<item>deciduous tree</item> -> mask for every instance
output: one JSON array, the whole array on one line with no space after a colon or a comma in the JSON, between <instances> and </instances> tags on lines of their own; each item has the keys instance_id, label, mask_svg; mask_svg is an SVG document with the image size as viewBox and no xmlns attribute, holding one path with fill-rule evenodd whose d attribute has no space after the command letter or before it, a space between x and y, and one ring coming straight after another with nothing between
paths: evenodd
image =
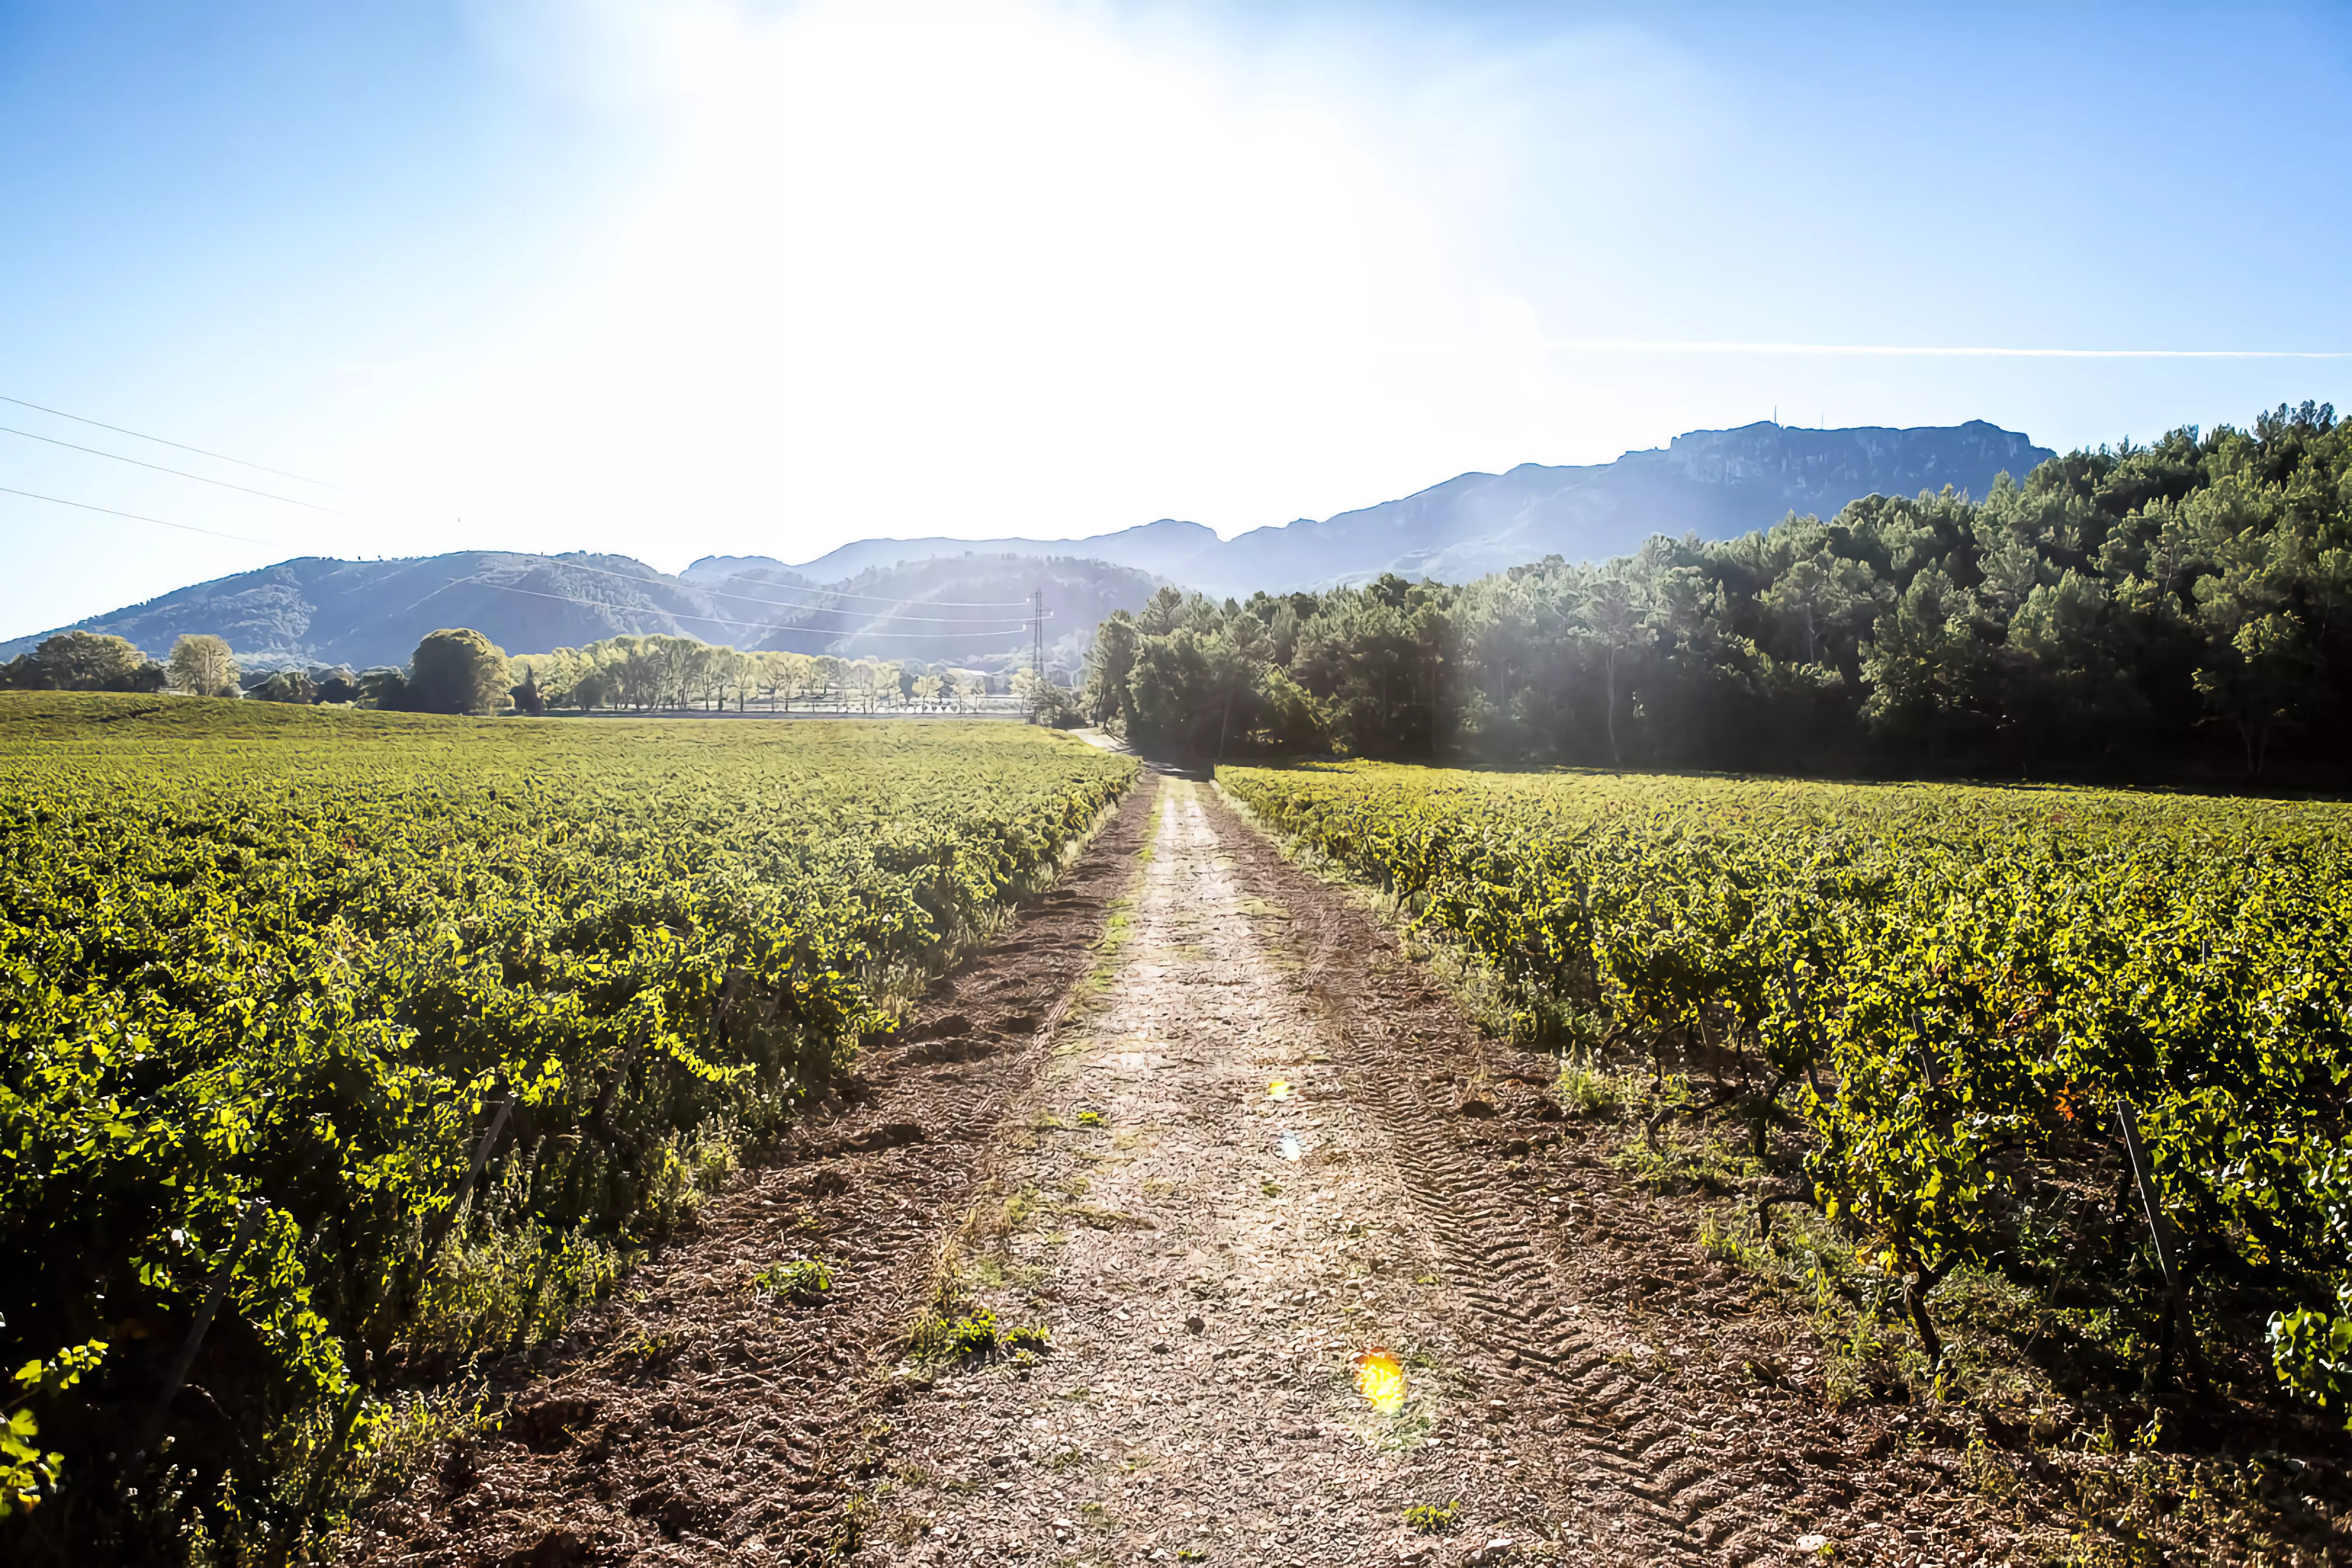
<instances>
[{"instance_id":1,"label":"deciduous tree","mask_svg":"<svg viewBox=\"0 0 2352 1568\"><path fill-rule=\"evenodd\" d=\"M208 634L187 634L177 637L169 656L167 666L171 689L192 696L233 697L238 693L239 668L228 643L218 636Z\"/></svg>"},{"instance_id":2,"label":"deciduous tree","mask_svg":"<svg viewBox=\"0 0 2352 1568\"><path fill-rule=\"evenodd\" d=\"M446 628L429 633L419 644L412 658L407 682L407 700L417 710L445 713L476 713L494 711L508 700L507 656L478 631L466 628Z\"/></svg>"}]
</instances>

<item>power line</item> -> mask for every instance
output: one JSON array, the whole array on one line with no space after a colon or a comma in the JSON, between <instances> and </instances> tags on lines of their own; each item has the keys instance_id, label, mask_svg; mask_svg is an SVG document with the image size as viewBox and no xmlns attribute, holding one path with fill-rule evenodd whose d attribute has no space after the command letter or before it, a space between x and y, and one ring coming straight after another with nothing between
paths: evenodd
<instances>
[{"instance_id":1,"label":"power line","mask_svg":"<svg viewBox=\"0 0 2352 1568\"><path fill-rule=\"evenodd\" d=\"M375 521L340 509L276 494L196 474L6 426L0 426L0 432L104 458L113 460L331 514L353 518L364 521Z\"/></svg>"},{"instance_id":2,"label":"power line","mask_svg":"<svg viewBox=\"0 0 2352 1568\"><path fill-rule=\"evenodd\" d=\"M287 548L276 542L151 517L0 486L0 492L51 503L222 538L262 545L268 548Z\"/></svg>"},{"instance_id":3,"label":"power line","mask_svg":"<svg viewBox=\"0 0 2352 1568\"><path fill-rule=\"evenodd\" d=\"M223 480L11 427L0 426L2 432L201 482L215 485L255 496L373 523L380 521L340 509L265 491ZM344 487L161 437L58 410L5 395L0 395L1 401L90 426L305 483L341 490ZM867 603L887 605L909 603L904 598L842 593L814 585L805 589L788 584L773 584L778 591L818 596L835 601L854 600ZM701 587L691 584L684 584L709 597L731 599L774 608L811 609L822 613L834 611L832 605L794 605L790 602ZM929 607L1030 609L1029 601L988 602L913 601ZM599 568L558 562L571 569L657 586L670 586L684 580L647 579ZM218 531L148 518L137 519L205 533ZM890 618L904 620L919 620L952 624L955 618L900 616ZM221 533L222 537L268 545L271 542L250 540L239 535ZM86 503L58 501L63 505L81 506ZM87 510L104 511L110 510L89 506ZM132 518L138 514L115 513ZM53 500L57 498L37 497L33 499Z\"/></svg>"},{"instance_id":4,"label":"power line","mask_svg":"<svg viewBox=\"0 0 2352 1568\"><path fill-rule=\"evenodd\" d=\"M198 447L65 412L1 394L0 401L26 407L58 417L104 429L298 481L339 489L344 487Z\"/></svg>"},{"instance_id":5,"label":"power line","mask_svg":"<svg viewBox=\"0 0 2352 1568\"><path fill-rule=\"evenodd\" d=\"M646 578L565 561L557 556L538 556L560 568L611 577L620 581L698 593L705 596L734 600L772 609L795 611L812 615L832 615L846 617L865 613L833 605L803 603L709 589L679 579ZM13 494L47 502L272 548L287 548L283 543L146 516L1 486L0 493ZM13 434L165 472L342 516L358 515L289 498L282 497L166 468L1 426L0 433ZM918 603L929 607L1012 608L1029 609L1027 601L992 602L915 601L876 595L836 594L821 587L802 589L783 584L775 585L783 591L837 600L855 599L879 605ZM970 624L961 618L887 613L875 618L894 621L961 626ZM833 630L811 626L799 628L824 635L849 636L854 635L916 637L934 634ZM553 595L539 595L543 597L565 599L571 602L623 609L645 609L653 607L611 605ZM735 624L719 617L688 615L684 617L722 626ZM478 577L455 580L445 588L465 582L483 582L487 586L506 587ZM0 395L0 401L21 402ZM514 592L531 592L520 589L509 589ZM676 616L682 613L663 611Z\"/></svg>"}]
</instances>

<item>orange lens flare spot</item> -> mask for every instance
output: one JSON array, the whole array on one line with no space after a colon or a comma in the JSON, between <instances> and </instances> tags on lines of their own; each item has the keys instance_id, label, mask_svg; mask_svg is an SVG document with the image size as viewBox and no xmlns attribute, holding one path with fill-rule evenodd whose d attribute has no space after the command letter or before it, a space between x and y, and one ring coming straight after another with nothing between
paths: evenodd
<instances>
[{"instance_id":1,"label":"orange lens flare spot","mask_svg":"<svg viewBox=\"0 0 2352 1568\"><path fill-rule=\"evenodd\" d=\"M1402 1408L1406 1394L1405 1375L1402 1367L1394 1357L1384 1350L1371 1349L1358 1355L1354 1360L1356 1387L1360 1394L1377 1410L1384 1415L1394 1415Z\"/></svg>"}]
</instances>

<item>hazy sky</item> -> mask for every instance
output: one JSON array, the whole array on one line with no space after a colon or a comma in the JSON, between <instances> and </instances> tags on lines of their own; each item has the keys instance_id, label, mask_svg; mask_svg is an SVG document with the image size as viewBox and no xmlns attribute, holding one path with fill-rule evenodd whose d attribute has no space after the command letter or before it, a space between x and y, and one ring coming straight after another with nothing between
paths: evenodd
<instances>
[{"instance_id":1,"label":"hazy sky","mask_svg":"<svg viewBox=\"0 0 2352 1568\"><path fill-rule=\"evenodd\" d=\"M2352 88L2352 7L1865 7L698 3L0 4L0 394L341 486L310 485L0 403L0 425L312 503L303 507L0 433L0 486L163 520L143 522L0 493L0 636L19 635L288 554L415 554L465 546L623 551L671 571L707 552L800 558L877 532L1086 534L1172 514L1231 531L1380 501L1472 468L1601 460L1697 426L1997 422L2059 447L2249 417L2280 400L2352 400L2352 360L1827 353L1803 348L2352 352L2352 214L2344 150Z\"/></svg>"}]
</instances>

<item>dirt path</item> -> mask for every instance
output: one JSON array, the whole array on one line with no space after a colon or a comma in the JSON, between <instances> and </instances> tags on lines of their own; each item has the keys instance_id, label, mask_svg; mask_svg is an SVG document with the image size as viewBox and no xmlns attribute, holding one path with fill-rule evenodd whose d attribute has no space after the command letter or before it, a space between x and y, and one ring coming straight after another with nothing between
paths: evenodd
<instances>
[{"instance_id":1,"label":"dirt path","mask_svg":"<svg viewBox=\"0 0 2352 1568\"><path fill-rule=\"evenodd\" d=\"M1609 1163L1606 1130L1567 1121L1544 1090L1553 1064L1485 1039L1347 894L1296 872L1204 784L1171 777L1139 791L1058 891L949 982L833 1126L713 1206L704 1231L645 1272L640 1293L583 1324L499 1436L378 1513L360 1555L388 1563L778 1562L974 1564L1796 1562L1828 1537L1846 1561L1924 1564L2008 1560L2017 1530L1960 1478L1959 1436L1887 1407L1829 1414L1802 1325L1697 1255L1689 1205L1651 1197ZM761 1300L747 1286L759 1267L805 1251L840 1266L834 1300L814 1309ZM1383 1413L1357 1392L1355 1357L1378 1348L1402 1363L1408 1397ZM952 1361L908 1354L910 1330L983 1344L991 1313L998 1349ZM1049 1347L1012 1350L1019 1327L1045 1329Z\"/></svg>"},{"instance_id":2,"label":"dirt path","mask_svg":"<svg viewBox=\"0 0 2352 1568\"><path fill-rule=\"evenodd\" d=\"M857 1563L1471 1563L1524 1558L1593 1563L1798 1561L1827 1535L1853 1560L1927 1563L2006 1556L2007 1527L1953 1479L1954 1455L1886 1415L1826 1415L1788 1320L1751 1311L1744 1285L1699 1263L1687 1214L1670 1214L1606 1167L1542 1093L1550 1064L1485 1040L1345 896L1294 872L1203 785L1169 784L1132 925L1101 998L1060 1045L956 1262L970 1309L1051 1328L1050 1356L950 1373L914 1394L895 1424ZM1354 1357L1377 1347L1402 1362L1411 1394L1394 1415L1374 1411L1356 1389ZM1435 1508L1446 1527L1426 1534L1407 1522L1412 1508Z\"/></svg>"},{"instance_id":3,"label":"dirt path","mask_svg":"<svg viewBox=\"0 0 2352 1568\"><path fill-rule=\"evenodd\" d=\"M1402 1190L1385 1134L1349 1093L1320 1008L1277 933L1284 911L1244 891L1198 784L1170 783L1133 921L1101 1004L1077 1026L1033 1094L1025 1145L1008 1157L961 1270L973 1300L1005 1321L1049 1323L1055 1350L1037 1363L945 1377L890 1445L900 1479L887 1493L860 1562L993 1563L1033 1554L1089 1561L1388 1562L1430 1547L1402 1522L1403 1505L1460 1506L1486 1540L1540 1532L1544 1500L1526 1488L1512 1441L1475 1420L1484 1397L1444 1321L1441 1249ZM1351 1356L1377 1346L1403 1362L1412 1396L1396 1416L1377 1414L1353 1391Z\"/></svg>"}]
</instances>

